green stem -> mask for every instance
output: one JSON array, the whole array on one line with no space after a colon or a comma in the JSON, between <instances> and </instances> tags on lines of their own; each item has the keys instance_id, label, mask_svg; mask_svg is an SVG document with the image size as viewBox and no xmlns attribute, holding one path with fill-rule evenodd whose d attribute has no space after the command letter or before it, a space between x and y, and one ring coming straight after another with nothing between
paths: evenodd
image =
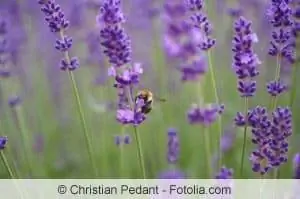
<instances>
[{"instance_id":1,"label":"green stem","mask_svg":"<svg viewBox=\"0 0 300 199\"><path fill-rule=\"evenodd\" d=\"M207 164L208 179L209 178L210 178L212 174L211 159L210 142L209 135L209 131L208 127L204 127L203 137L204 141L204 150L206 154Z\"/></svg>"},{"instance_id":2,"label":"green stem","mask_svg":"<svg viewBox=\"0 0 300 199\"><path fill-rule=\"evenodd\" d=\"M211 51L209 49L208 54L208 61L210 73L211 82L214 93L215 102L219 105L219 101L217 89L216 82L216 77L212 61ZM218 138L219 142L217 146L217 152L218 150L220 155L219 159L218 164L221 169L222 163L222 153L220 145L221 140L222 136L222 116L218 117Z\"/></svg>"},{"instance_id":3,"label":"green stem","mask_svg":"<svg viewBox=\"0 0 300 199\"><path fill-rule=\"evenodd\" d=\"M29 175L32 175L33 167L32 168L31 150L31 142L29 136L30 135L28 130L26 124L24 116L22 107L20 105L14 108L16 114L16 118L19 126L20 131L23 144L25 157L26 163L27 161Z\"/></svg>"},{"instance_id":4,"label":"green stem","mask_svg":"<svg viewBox=\"0 0 300 199\"><path fill-rule=\"evenodd\" d=\"M146 174L145 170L144 159L143 155L142 146L139 134L136 126L134 126L134 133L137 146L137 148L139 163L140 169L142 173L143 179L146 179Z\"/></svg>"},{"instance_id":5,"label":"green stem","mask_svg":"<svg viewBox=\"0 0 300 199\"><path fill-rule=\"evenodd\" d=\"M10 167L6 157L3 150L0 150L1 156L1 158L7 171L11 178L12 179L16 179L16 177L13 173L12 169Z\"/></svg>"},{"instance_id":6,"label":"green stem","mask_svg":"<svg viewBox=\"0 0 300 199\"><path fill-rule=\"evenodd\" d=\"M243 135L243 140L242 153L241 158L240 173L241 177L243 177L244 161L246 146L247 130L247 125L248 127L247 123L248 117L247 119L248 103L248 99L247 97L245 98L244 111L245 123Z\"/></svg>"},{"instance_id":7,"label":"green stem","mask_svg":"<svg viewBox=\"0 0 300 199\"><path fill-rule=\"evenodd\" d=\"M72 85L74 95L76 100L76 104L78 109L79 115L81 122L82 127L84 132L85 141L87 146L88 153L92 168L95 177L98 177L98 171L96 165L92 148L92 146L89 134L88 133L86 122L84 114L82 107L80 98L79 93L75 79L72 71L68 71L69 78ZM64 54L65 59L69 65L71 62L70 57L68 51L65 51ZM61 39L64 39L64 30L61 30L59 33Z\"/></svg>"},{"instance_id":8,"label":"green stem","mask_svg":"<svg viewBox=\"0 0 300 199\"><path fill-rule=\"evenodd\" d=\"M124 175L125 171L125 168L124 165L125 167L124 162L125 164L124 159L125 159L124 156L124 143L120 143L120 177L126 176ZM122 126L121 134L122 138L124 136L125 126Z\"/></svg>"},{"instance_id":9,"label":"green stem","mask_svg":"<svg viewBox=\"0 0 300 199\"><path fill-rule=\"evenodd\" d=\"M279 81L280 79L281 64L280 61L281 63L280 55L278 55L276 60L277 62L276 72L275 81ZM275 178L273 179L278 179L280 174L279 168L276 168L274 171L273 177ZM276 96L274 97L273 106L272 105L271 110L275 110L275 109L277 105L278 98Z\"/></svg>"},{"instance_id":10,"label":"green stem","mask_svg":"<svg viewBox=\"0 0 300 199\"><path fill-rule=\"evenodd\" d=\"M96 165L94 158L91 141L88 132L86 122L84 114L82 107L80 98L78 90L74 76L72 72L70 70L68 73L72 85L73 91L76 101L76 103L80 118L82 127L83 128L85 140L88 152L89 158L91 162L91 164L95 177L98 177L98 173Z\"/></svg>"}]
</instances>

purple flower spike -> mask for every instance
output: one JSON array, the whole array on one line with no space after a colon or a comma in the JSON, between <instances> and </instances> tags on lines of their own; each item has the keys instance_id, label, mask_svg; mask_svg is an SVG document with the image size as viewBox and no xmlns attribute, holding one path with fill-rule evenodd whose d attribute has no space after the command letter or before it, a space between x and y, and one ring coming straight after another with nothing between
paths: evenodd
<instances>
[{"instance_id":1,"label":"purple flower spike","mask_svg":"<svg viewBox=\"0 0 300 199\"><path fill-rule=\"evenodd\" d=\"M131 101L134 99L133 92L133 87L139 83L141 74L143 73L143 69L140 63L130 64L131 60L131 42L129 37L122 26L122 24L126 21L121 9L121 0L104 0L100 7L99 15L97 16L97 20L100 30L100 42L103 48L103 52L108 58L111 65L107 74L115 79L114 87L118 90L118 108L116 118L121 124L131 124L135 126L140 125L146 118L146 117L142 110L144 101Z\"/></svg>"},{"instance_id":2,"label":"purple flower spike","mask_svg":"<svg viewBox=\"0 0 300 199\"><path fill-rule=\"evenodd\" d=\"M254 78L259 75L259 70L258 72L257 66L261 63L257 56L253 50L253 44L258 41L256 34L251 30L252 23L243 17L239 17L234 24L234 28L235 34L232 42L233 46L232 48L233 54L233 62L232 67L235 72L238 79L238 90L241 97L251 97L255 95L256 89L256 82Z\"/></svg>"},{"instance_id":3,"label":"purple flower spike","mask_svg":"<svg viewBox=\"0 0 300 199\"><path fill-rule=\"evenodd\" d=\"M164 19L166 26L164 38L165 50L169 57L179 59L180 66L176 66L182 74L181 79L183 82L188 81L197 81L207 70L207 65L205 62L205 57L201 54L201 49L207 49L212 46L213 40L206 36L204 32L208 27L208 25L204 25L197 22L193 20L193 17L197 15L192 10L193 14L192 20L186 20L187 16L189 15L189 6L193 6L190 8L191 11L192 7L196 9L201 7L199 3L195 1L187 2L187 6L180 0L168 1L170 0L165 0L165 4L164 6L165 12ZM202 28L203 25L207 28ZM206 30L209 32L211 30Z\"/></svg>"},{"instance_id":4,"label":"purple flower spike","mask_svg":"<svg viewBox=\"0 0 300 199\"><path fill-rule=\"evenodd\" d=\"M102 5L97 19L98 24L101 29L100 32L101 44L104 49L104 54L109 58L109 62L115 66L120 67L130 62L131 60L131 44L129 36L125 32L121 25L126 21L121 10L121 4L120 0L105 0Z\"/></svg>"},{"instance_id":5,"label":"purple flower spike","mask_svg":"<svg viewBox=\"0 0 300 199\"><path fill-rule=\"evenodd\" d=\"M3 150L6 146L8 140L7 137L1 136L0 137L0 150Z\"/></svg>"},{"instance_id":6,"label":"purple flower spike","mask_svg":"<svg viewBox=\"0 0 300 199\"><path fill-rule=\"evenodd\" d=\"M68 70L69 71L73 71L78 68L79 68L79 61L77 57L69 57L69 53L68 52L72 46L73 40L71 37L64 35L64 31L69 27L69 22L66 18L64 13L61 9L60 5L55 2L55 0L39 0L38 2L41 6L41 10L44 14L45 16L45 20L48 24L50 31L55 33L59 33L61 39L57 39L55 44L55 48L59 51L63 52L65 54L64 58L60 61L60 69L64 71Z\"/></svg>"},{"instance_id":7,"label":"purple flower spike","mask_svg":"<svg viewBox=\"0 0 300 199\"><path fill-rule=\"evenodd\" d=\"M223 166L220 170L215 177L217 179L232 179L233 177L233 169L229 169Z\"/></svg>"},{"instance_id":8,"label":"purple flower spike","mask_svg":"<svg viewBox=\"0 0 300 199\"><path fill-rule=\"evenodd\" d=\"M194 103L188 112L188 119L191 125L192 124L200 124L205 126L209 126L210 125L223 113L224 109L224 105L209 105L203 108L202 108L195 104Z\"/></svg>"},{"instance_id":9,"label":"purple flower spike","mask_svg":"<svg viewBox=\"0 0 300 199\"><path fill-rule=\"evenodd\" d=\"M11 76L11 73L8 67L8 63L9 63L11 57L10 52L10 48L8 39L9 29L9 25L7 20L5 19L0 15L0 77L5 78L7 78Z\"/></svg>"},{"instance_id":10,"label":"purple flower spike","mask_svg":"<svg viewBox=\"0 0 300 199\"><path fill-rule=\"evenodd\" d=\"M169 164L174 164L178 161L179 151L179 139L177 134L177 130L173 128L170 128L168 131L168 150L167 157Z\"/></svg>"},{"instance_id":11,"label":"purple flower spike","mask_svg":"<svg viewBox=\"0 0 300 199\"><path fill-rule=\"evenodd\" d=\"M296 179L300 179L300 153L298 153L294 156L293 163L294 177L292 178Z\"/></svg>"},{"instance_id":12,"label":"purple flower spike","mask_svg":"<svg viewBox=\"0 0 300 199\"><path fill-rule=\"evenodd\" d=\"M62 30L67 29L69 25L69 21L65 18L65 15L61 9L60 5L59 5L53 0L47 0L43 1L38 1L40 2L38 3L42 5L41 10L45 15L46 16L45 19L48 24L49 28L50 28L51 32L59 32Z\"/></svg>"},{"instance_id":13,"label":"purple flower spike","mask_svg":"<svg viewBox=\"0 0 300 199\"><path fill-rule=\"evenodd\" d=\"M292 132L292 114L289 108L285 108L279 107L272 112L272 115L269 115L265 107L257 107L248 112L248 122L252 129L252 142L257 145L257 148L251 153L250 160L252 164L252 168L254 172L258 172L262 175L268 172L272 168L278 167L287 161L288 143L287 139L291 136Z\"/></svg>"},{"instance_id":14,"label":"purple flower spike","mask_svg":"<svg viewBox=\"0 0 300 199\"><path fill-rule=\"evenodd\" d=\"M291 0L272 0L270 7L268 11L269 19L273 27L272 35L272 39L270 42L269 54L272 56L279 56L284 58L291 63L294 63L295 59L295 52L294 29L294 22L292 18L292 10L290 6Z\"/></svg>"}]
</instances>

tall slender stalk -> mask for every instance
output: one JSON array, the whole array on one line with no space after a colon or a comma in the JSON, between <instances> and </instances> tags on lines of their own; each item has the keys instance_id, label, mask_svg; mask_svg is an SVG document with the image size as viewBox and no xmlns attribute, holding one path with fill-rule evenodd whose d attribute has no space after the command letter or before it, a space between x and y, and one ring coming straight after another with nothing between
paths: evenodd
<instances>
[{"instance_id":1,"label":"tall slender stalk","mask_svg":"<svg viewBox=\"0 0 300 199\"><path fill-rule=\"evenodd\" d=\"M144 160L143 154L141 141L140 138L139 133L136 126L134 126L134 133L137 146L137 150L139 162L139 164L142 174L143 178L146 179L146 174Z\"/></svg>"},{"instance_id":2,"label":"tall slender stalk","mask_svg":"<svg viewBox=\"0 0 300 199\"><path fill-rule=\"evenodd\" d=\"M210 144L209 133L210 133L208 128L210 127L204 127L203 137L204 143L204 149L206 157L207 165L207 170L208 176L210 179L212 174L211 159L211 153Z\"/></svg>"},{"instance_id":3,"label":"tall slender stalk","mask_svg":"<svg viewBox=\"0 0 300 199\"><path fill-rule=\"evenodd\" d=\"M144 160L142 146L140 136L138 131L137 126L133 126L134 130L134 134L137 146L137 152L139 161L140 171L141 169L143 179L146 179L146 174ZM127 90L127 94L131 109L133 110L131 111L135 111L135 103L132 96L133 96L132 90L133 90L131 85Z\"/></svg>"},{"instance_id":4,"label":"tall slender stalk","mask_svg":"<svg viewBox=\"0 0 300 199\"><path fill-rule=\"evenodd\" d=\"M208 53L208 59L210 78L214 93L214 96L216 104L219 104L219 99L217 91L216 81L216 77L212 61L211 50L209 50ZM220 145L222 134L222 117L219 117L218 120L218 139L219 143L217 149L218 152L219 150L219 154L220 154L218 163L219 169L222 165L222 153Z\"/></svg>"},{"instance_id":5,"label":"tall slender stalk","mask_svg":"<svg viewBox=\"0 0 300 199\"><path fill-rule=\"evenodd\" d=\"M240 174L242 178L243 175L244 163L246 146L247 130L248 125L247 124L247 119L248 121L247 114L249 101L247 97L245 97L244 105L244 109L245 123L243 135L243 140L242 153L241 157Z\"/></svg>"},{"instance_id":6,"label":"tall slender stalk","mask_svg":"<svg viewBox=\"0 0 300 199\"><path fill-rule=\"evenodd\" d=\"M216 77L212 61L213 59L212 60L211 50L208 50L207 52L209 69L211 86L212 86L214 94L215 103L218 104L219 104L219 99L217 90ZM217 151L219 152L218 167L221 168L222 166L222 154L220 143L221 143L222 131L222 117L220 117L219 116L217 125L218 127L218 140ZM211 1L206 1L207 6L206 7L207 12L209 15L209 6L214 6L209 4L213 2Z\"/></svg>"},{"instance_id":7,"label":"tall slender stalk","mask_svg":"<svg viewBox=\"0 0 300 199\"><path fill-rule=\"evenodd\" d=\"M27 163L29 175L32 175L33 173L33 168L32 164L33 160L31 158L31 141L29 136L30 134L27 128L24 115L23 112L22 106L18 105L20 106L18 106L14 108L16 116L16 118L19 128L21 134L22 144L23 142L25 160Z\"/></svg>"},{"instance_id":8,"label":"tall slender stalk","mask_svg":"<svg viewBox=\"0 0 300 199\"><path fill-rule=\"evenodd\" d=\"M91 162L92 167L95 177L98 177L98 173L95 161L91 142L90 137L88 132L85 118L81 103L81 102L77 86L73 73L70 70L68 73L73 90L73 91L76 101L76 103L77 107L81 122L82 128L83 128L84 136L88 152L89 158Z\"/></svg>"},{"instance_id":9,"label":"tall slender stalk","mask_svg":"<svg viewBox=\"0 0 300 199\"><path fill-rule=\"evenodd\" d=\"M0 153L2 161L11 179L16 179L16 177L14 173L13 172L13 171L8 162L5 154L3 150L0 150Z\"/></svg>"},{"instance_id":10,"label":"tall slender stalk","mask_svg":"<svg viewBox=\"0 0 300 199\"><path fill-rule=\"evenodd\" d=\"M280 55L277 55L276 60L277 64L275 77L275 81L279 81L280 79L281 63L281 59ZM275 97L273 97L273 101L272 106L270 110L272 111L276 108L278 99L275 95ZM275 168L274 171L274 179L280 178L279 177L280 173L279 168Z\"/></svg>"},{"instance_id":11,"label":"tall slender stalk","mask_svg":"<svg viewBox=\"0 0 300 199\"><path fill-rule=\"evenodd\" d=\"M89 133L88 132L85 117L84 112L82 108L81 101L76 81L75 80L74 75L72 71L68 71L68 75L72 86L73 91L76 101L76 103L80 119L84 134L86 144L88 152L89 158L91 162L92 169L95 176L96 177L98 177L98 171L96 165L94 153L91 142ZM70 57L68 51L64 51L64 56L67 62L67 63L71 63ZM62 29L59 33L60 37L63 40L65 38L63 30Z\"/></svg>"},{"instance_id":12,"label":"tall slender stalk","mask_svg":"<svg viewBox=\"0 0 300 199\"><path fill-rule=\"evenodd\" d=\"M124 165L125 167L124 163L125 163L124 159L125 161L124 155L125 157L124 148L124 143L121 143L120 146L120 177L126 176L124 174L125 169ZM127 127L123 126L122 126L121 133L122 138L124 138L124 135L125 129Z\"/></svg>"}]
</instances>

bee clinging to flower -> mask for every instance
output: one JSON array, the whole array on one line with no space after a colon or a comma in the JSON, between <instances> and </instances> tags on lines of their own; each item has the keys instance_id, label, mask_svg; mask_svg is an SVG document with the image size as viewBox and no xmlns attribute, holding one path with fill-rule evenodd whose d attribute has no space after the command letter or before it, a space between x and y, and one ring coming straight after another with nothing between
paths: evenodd
<instances>
[{"instance_id":1,"label":"bee clinging to flower","mask_svg":"<svg viewBox=\"0 0 300 199\"><path fill-rule=\"evenodd\" d=\"M135 98L135 102L138 103L137 101L139 100L143 100L143 104L140 108L140 112L146 114L147 114L152 110L153 104L154 99L155 99L161 102L165 102L167 100L160 98L156 98L158 97L154 96L152 92L146 89L143 89L138 92Z\"/></svg>"}]
</instances>

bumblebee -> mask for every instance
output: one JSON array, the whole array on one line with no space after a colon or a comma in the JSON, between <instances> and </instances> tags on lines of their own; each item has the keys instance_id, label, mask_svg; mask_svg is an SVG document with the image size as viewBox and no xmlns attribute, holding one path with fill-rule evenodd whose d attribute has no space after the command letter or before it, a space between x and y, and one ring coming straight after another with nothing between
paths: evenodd
<instances>
[{"instance_id":1,"label":"bumblebee","mask_svg":"<svg viewBox=\"0 0 300 199\"><path fill-rule=\"evenodd\" d=\"M148 114L152 109L154 99L155 99L161 102L165 102L166 100L164 99L155 97L151 91L145 89L140 91L139 91L136 96L135 99L136 103L138 99L142 99L144 102L143 106L142 106L140 111L145 114Z\"/></svg>"}]
</instances>

